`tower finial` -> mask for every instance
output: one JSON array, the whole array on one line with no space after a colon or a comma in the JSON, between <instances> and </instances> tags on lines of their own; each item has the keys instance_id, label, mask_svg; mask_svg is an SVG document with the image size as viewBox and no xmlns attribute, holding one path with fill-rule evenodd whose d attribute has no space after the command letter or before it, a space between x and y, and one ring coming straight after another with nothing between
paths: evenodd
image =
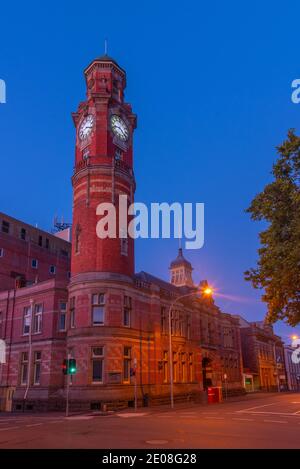
<instances>
[{"instance_id":1,"label":"tower finial","mask_svg":"<svg viewBox=\"0 0 300 469\"><path fill-rule=\"evenodd\" d=\"M104 45L104 51L105 55L107 55L108 43L107 38L105 38Z\"/></svg>"}]
</instances>

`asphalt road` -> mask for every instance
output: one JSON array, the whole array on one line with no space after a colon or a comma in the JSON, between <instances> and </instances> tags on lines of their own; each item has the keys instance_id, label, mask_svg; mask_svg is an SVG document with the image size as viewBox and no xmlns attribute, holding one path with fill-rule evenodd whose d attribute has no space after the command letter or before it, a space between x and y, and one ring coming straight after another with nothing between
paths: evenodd
<instances>
[{"instance_id":1,"label":"asphalt road","mask_svg":"<svg viewBox=\"0 0 300 469\"><path fill-rule=\"evenodd\" d=\"M0 449L23 448L29 449L64 448L112 449L117 448L129 449L134 448L180 448L287 448L300 448L300 393L276 395L250 396L239 401L208 405L200 405L178 406L172 411L166 407L142 409L138 409L137 413L125 411L104 416L96 415L77 415L66 418L61 414L54 413L42 414L0 414Z\"/></svg>"}]
</instances>

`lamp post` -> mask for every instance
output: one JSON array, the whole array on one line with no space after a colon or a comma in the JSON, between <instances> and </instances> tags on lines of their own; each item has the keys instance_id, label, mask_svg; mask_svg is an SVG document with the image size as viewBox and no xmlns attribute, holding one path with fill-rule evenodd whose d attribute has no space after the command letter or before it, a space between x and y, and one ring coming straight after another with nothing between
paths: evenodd
<instances>
[{"instance_id":1,"label":"lamp post","mask_svg":"<svg viewBox=\"0 0 300 469\"><path fill-rule=\"evenodd\" d=\"M168 318L169 326L169 359L170 381L170 400L171 408L174 409L174 386L173 365L173 361L172 338L172 310L175 304L179 301L187 297L195 295L199 292L199 287L193 291L187 294L182 295L173 300L169 308ZM200 288L201 295L208 297L212 295L213 291L210 287Z\"/></svg>"}]
</instances>

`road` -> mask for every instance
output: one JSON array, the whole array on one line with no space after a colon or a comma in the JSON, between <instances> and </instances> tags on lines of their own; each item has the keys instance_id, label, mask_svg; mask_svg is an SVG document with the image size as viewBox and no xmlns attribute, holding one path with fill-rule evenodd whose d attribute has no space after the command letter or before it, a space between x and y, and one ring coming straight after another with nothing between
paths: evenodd
<instances>
[{"instance_id":1,"label":"road","mask_svg":"<svg viewBox=\"0 0 300 469\"><path fill-rule=\"evenodd\" d=\"M84 448L91 449L120 448L124 449L139 448L145 449L156 448L199 448L300 448L300 393L294 394L285 393L280 395L276 394L246 397L239 401L208 405L193 405L179 406L172 411L166 407L141 409L120 412L108 415L77 415L66 418L61 414L54 413L40 414L0 414L0 448L36 449L57 448Z\"/></svg>"}]
</instances>

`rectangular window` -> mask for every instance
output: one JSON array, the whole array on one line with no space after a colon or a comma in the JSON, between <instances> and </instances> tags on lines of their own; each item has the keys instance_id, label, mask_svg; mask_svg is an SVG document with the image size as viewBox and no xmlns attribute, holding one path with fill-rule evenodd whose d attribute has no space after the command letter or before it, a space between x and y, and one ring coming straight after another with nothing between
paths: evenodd
<instances>
[{"instance_id":1,"label":"rectangular window","mask_svg":"<svg viewBox=\"0 0 300 469\"><path fill-rule=\"evenodd\" d=\"M23 312L23 335L28 335L30 331L31 317L31 307L29 306L25 306Z\"/></svg>"},{"instance_id":2,"label":"rectangular window","mask_svg":"<svg viewBox=\"0 0 300 469\"><path fill-rule=\"evenodd\" d=\"M25 228L21 228L20 233L20 237L22 240L26 240L26 230Z\"/></svg>"},{"instance_id":3,"label":"rectangular window","mask_svg":"<svg viewBox=\"0 0 300 469\"><path fill-rule=\"evenodd\" d=\"M177 357L177 353L175 352L173 352L173 381L176 382L178 381L178 368Z\"/></svg>"},{"instance_id":4,"label":"rectangular window","mask_svg":"<svg viewBox=\"0 0 300 469\"><path fill-rule=\"evenodd\" d=\"M103 325L104 323L104 314L105 302L105 298L104 294L93 294L92 297L92 319L93 325Z\"/></svg>"},{"instance_id":5,"label":"rectangular window","mask_svg":"<svg viewBox=\"0 0 300 469\"><path fill-rule=\"evenodd\" d=\"M33 332L36 333L41 333L42 329L42 319L43 305L41 304L36 304L34 308L33 328Z\"/></svg>"},{"instance_id":6,"label":"rectangular window","mask_svg":"<svg viewBox=\"0 0 300 469\"><path fill-rule=\"evenodd\" d=\"M4 249L2 248L0 248L0 258L4 256Z\"/></svg>"},{"instance_id":7,"label":"rectangular window","mask_svg":"<svg viewBox=\"0 0 300 469\"><path fill-rule=\"evenodd\" d=\"M43 242L43 239L41 235L38 237L38 245L41 246L42 246Z\"/></svg>"},{"instance_id":8,"label":"rectangular window","mask_svg":"<svg viewBox=\"0 0 300 469\"><path fill-rule=\"evenodd\" d=\"M22 385L26 385L27 384L28 376L28 352L23 352L21 355L21 371L20 380Z\"/></svg>"},{"instance_id":9,"label":"rectangular window","mask_svg":"<svg viewBox=\"0 0 300 469\"><path fill-rule=\"evenodd\" d=\"M167 332L167 328L166 315L166 307L162 306L161 309L161 333L163 333L163 334Z\"/></svg>"},{"instance_id":10,"label":"rectangular window","mask_svg":"<svg viewBox=\"0 0 300 469\"><path fill-rule=\"evenodd\" d=\"M48 238L46 238L45 243L46 250L47 249L49 249L50 243Z\"/></svg>"},{"instance_id":11,"label":"rectangular window","mask_svg":"<svg viewBox=\"0 0 300 469\"><path fill-rule=\"evenodd\" d=\"M163 382L166 383L168 382L168 365L169 367L168 360L168 353L169 352L165 351L163 353Z\"/></svg>"},{"instance_id":12,"label":"rectangular window","mask_svg":"<svg viewBox=\"0 0 300 469\"><path fill-rule=\"evenodd\" d=\"M127 383L131 382L130 381L130 374L131 356L131 347L124 347L123 366L123 381Z\"/></svg>"},{"instance_id":13,"label":"rectangular window","mask_svg":"<svg viewBox=\"0 0 300 469\"><path fill-rule=\"evenodd\" d=\"M59 330L61 331L65 331L66 329L66 323L67 307L67 303L65 302L60 302L59 307Z\"/></svg>"},{"instance_id":14,"label":"rectangular window","mask_svg":"<svg viewBox=\"0 0 300 469\"><path fill-rule=\"evenodd\" d=\"M95 382L100 383L98 382L103 382L103 374L104 354L104 348L102 347L94 347L96 348L92 348L92 381Z\"/></svg>"},{"instance_id":15,"label":"rectangular window","mask_svg":"<svg viewBox=\"0 0 300 469\"><path fill-rule=\"evenodd\" d=\"M194 381L194 376L193 359L193 353L189 353L189 381L192 382Z\"/></svg>"},{"instance_id":16,"label":"rectangular window","mask_svg":"<svg viewBox=\"0 0 300 469\"><path fill-rule=\"evenodd\" d=\"M128 238L120 238L121 246L121 255L127 256L128 254Z\"/></svg>"},{"instance_id":17,"label":"rectangular window","mask_svg":"<svg viewBox=\"0 0 300 469\"><path fill-rule=\"evenodd\" d=\"M3 334L3 313L4 312L0 311L0 339L2 338Z\"/></svg>"},{"instance_id":18,"label":"rectangular window","mask_svg":"<svg viewBox=\"0 0 300 469\"><path fill-rule=\"evenodd\" d=\"M34 385L36 385L40 384L41 368L41 353L40 351L34 353Z\"/></svg>"},{"instance_id":19,"label":"rectangular window","mask_svg":"<svg viewBox=\"0 0 300 469\"><path fill-rule=\"evenodd\" d=\"M49 273L52 274L56 274L56 266L52 265L51 265L49 269Z\"/></svg>"},{"instance_id":20,"label":"rectangular window","mask_svg":"<svg viewBox=\"0 0 300 469\"><path fill-rule=\"evenodd\" d=\"M181 355L181 381L183 382L187 382L187 375L186 370L187 372L186 361L186 353L182 352Z\"/></svg>"},{"instance_id":21,"label":"rectangular window","mask_svg":"<svg viewBox=\"0 0 300 469\"><path fill-rule=\"evenodd\" d=\"M125 296L124 297L123 316L123 325L126 326L130 327L131 319L132 301L131 297Z\"/></svg>"},{"instance_id":22,"label":"rectangular window","mask_svg":"<svg viewBox=\"0 0 300 469\"><path fill-rule=\"evenodd\" d=\"M2 222L2 232L5 233L9 233L10 229L10 223L4 220Z\"/></svg>"},{"instance_id":23,"label":"rectangular window","mask_svg":"<svg viewBox=\"0 0 300 469\"><path fill-rule=\"evenodd\" d=\"M38 267L38 260L36 259L32 259L31 264L32 268L37 269Z\"/></svg>"},{"instance_id":24,"label":"rectangular window","mask_svg":"<svg viewBox=\"0 0 300 469\"><path fill-rule=\"evenodd\" d=\"M70 326L71 328L75 328L75 297L71 297L70 300Z\"/></svg>"}]
</instances>

